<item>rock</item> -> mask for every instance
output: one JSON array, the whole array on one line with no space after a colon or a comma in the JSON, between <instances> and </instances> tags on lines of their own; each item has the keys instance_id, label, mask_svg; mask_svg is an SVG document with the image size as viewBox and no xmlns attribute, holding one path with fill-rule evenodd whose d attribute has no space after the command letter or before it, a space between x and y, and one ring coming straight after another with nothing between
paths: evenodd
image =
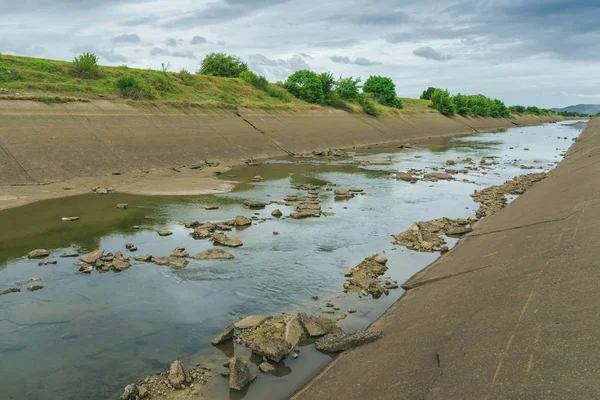
<instances>
[{"instance_id":1,"label":"rock","mask_svg":"<svg viewBox=\"0 0 600 400\"><path fill-rule=\"evenodd\" d=\"M191 257L198 260L204 260L225 259L233 259L234 257L232 254L223 249L219 247L215 247L203 251Z\"/></svg>"},{"instance_id":2,"label":"rock","mask_svg":"<svg viewBox=\"0 0 600 400\"><path fill-rule=\"evenodd\" d=\"M139 394L139 398L143 398L142 399L148 396L149 393L147 389L144 385L140 385L138 389Z\"/></svg>"},{"instance_id":3,"label":"rock","mask_svg":"<svg viewBox=\"0 0 600 400\"><path fill-rule=\"evenodd\" d=\"M299 355L297 355L299 354L295 352L291 354L291 356L293 359L297 359Z\"/></svg>"},{"instance_id":4,"label":"rock","mask_svg":"<svg viewBox=\"0 0 600 400\"><path fill-rule=\"evenodd\" d=\"M26 289L29 290L31 292L35 291L40 290L45 287L41 285L33 285L31 286L30 286Z\"/></svg>"},{"instance_id":5,"label":"rock","mask_svg":"<svg viewBox=\"0 0 600 400\"><path fill-rule=\"evenodd\" d=\"M134 256L134 258L135 261L146 262L150 262L152 259L152 255L138 255Z\"/></svg>"},{"instance_id":6,"label":"rock","mask_svg":"<svg viewBox=\"0 0 600 400\"><path fill-rule=\"evenodd\" d=\"M168 376L168 380L171 385L176 389L181 389L183 384L185 383L185 373L180 361L176 360L171 364Z\"/></svg>"},{"instance_id":7,"label":"rock","mask_svg":"<svg viewBox=\"0 0 600 400\"><path fill-rule=\"evenodd\" d=\"M328 217L335 216L336 214L332 212L322 212L322 214L323 216Z\"/></svg>"},{"instance_id":8,"label":"rock","mask_svg":"<svg viewBox=\"0 0 600 400\"><path fill-rule=\"evenodd\" d=\"M134 244L130 243L125 243L125 247L126 249L132 251L130 250L137 247Z\"/></svg>"},{"instance_id":9,"label":"rock","mask_svg":"<svg viewBox=\"0 0 600 400\"><path fill-rule=\"evenodd\" d=\"M135 384L131 384L126 386L123 393L120 398L122 400L135 400L139 397L139 392L138 388Z\"/></svg>"},{"instance_id":10,"label":"rock","mask_svg":"<svg viewBox=\"0 0 600 400\"><path fill-rule=\"evenodd\" d=\"M93 265L88 264L82 262L78 264L80 265L79 272L90 274L93 270Z\"/></svg>"},{"instance_id":11,"label":"rock","mask_svg":"<svg viewBox=\"0 0 600 400\"><path fill-rule=\"evenodd\" d=\"M366 260L371 261L371 260L382 265L386 265L387 261L388 261L387 258L378 254L374 254L366 258Z\"/></svg>"},{"instance_id":12,"label":"rock","mask_svg":"<svg viewBox=\"0 0 600 400\"><path fill-rule=\"evenodd\" d=\"M454 178L451 174L438 172L434 172L434 173L425 174L423 178L424 181L429 181L436 182L439 180L453 180Z\"/></svg>"},{"instance_id":13,"label":"rock","mask_svg":"<svg viewBox=\"0 0 600 400\"><path fill-rule=\"evenodd\" d=\"M379 298L382 294L387 294L387 290L379 278L388 269L384 263L375 262L375 258L382 256L374 255L369 257L355 267L346 270L344 275L350 279L344 284L344 289L349 292L357 292L361 293L365 292L371 295L375 298ZM385 257L381 257L386 261Z\"/></svg>"},{"instance_id":14,"label":"rock","mask_svg":"<svg viewBox=\"0 0 600 400\"><path fill-rule=\"evenodd\" d=\"M416 183L418 180L419 179L411 174L412 173L406 172L397 172L395 175L396 179L406 181L412 183Z\"/></svg>"},{"instance_id":15,"label":"rock","mask_svg":"<svg viewBox=\"0 0 600 400\"><path fill-rule=\"evenodd\" d=\"M313 217L317 218L320 217L321 213L319 210L305 210L297 212L292 212L290 215L291 218L296 219L304 219Z\"/></svg>"},{"instance_id":16,"label":"rock","mask_svg":"<svg viewBox=\"0 0 600 400\"><path fill-rule=\"evenodd\" d=\"M109 193L110 192L108 188L104 188L99 187L92 189L96 194L105 195Z\"/></svg>"},{"instance_id":17,"label":"rock","mask_svg":"<svg viewBox=\"0 0 600 400\"><path fill-rule=\"evenodd\" d=\"M204 206L205 210L215 210L219 209L219 206L214 205L210 205L208 206Z\"/></svg>"},{"instance_id":18,"label":"rock","mask_svg":"<svg viewBox=\"0 0 600 400\"><path fill-rule=\"evenodd\" d=\"M235 328L240 329L250 329L255 328L262 324L265 321L271 317L267 315L249 316L241 319L233 324Z\"/></svg>"},{"instance_id":19,"label":"rock","mask_svg":"<svg viewBox=\"0 0 600 400\"><path fill-rule=\"evenodd\" d=\"M169 236L173 234L174 233L168 230L160 230L157 232L159 235L160 236Z\"/></svg>"},{"instance_id":20,"label":"rock","mask_svg":"<svg viewBox=\"0 0 600 400\"><path fill-rule=\"evenodd\" d=\"M305 332L303 327L300 322L298 317L292 317L289 321L286 326L285 335L285 341L289 344L292 349L296 347L300 342L304 336Z\"/></svg>"},{"instance_id":21,"label":"rock","mask_svg":"<svg viewBox=\"0 0 600 400\"><path fill-rule=\"evenodd\" d=\"M48 250L42 249L35 249L37 250L33 250L28 253L28 258L32 259L39 258L44 258L48 256L49 256L50 252Z\"/></svg>"},{"instance_id":22,"label":"rock","mask_svg":"<svg viewBox=\"0 0 600 400\"><path fill-rule=\"evenodd\" d=\"M233 357L229 363L229 380L230 388L234 390L240 391L241 390L255 379L256 377L250 370L245 362L244 362L238 357Z\"/></svg>"},{"instance_id":23,"label":"rock","mask_svg":"<svg viewBox=\"0 0 600 400\"><path fill-rule=\"evenodd\" d=\"M361 159L360 162L361 165L389 165L393 164L393 161L389 158L372 158L368 159Z\"/></svg>"},{"instance_id":24,"label":"rock","mask_svg":"<svg viewBox=\"0 0 600 400\"><path fill-rule=\"evenodd\" d=\"M543 172L539 173L521 175L507 181L503 184L489 187L475 192L471 196L480 206L476 213L476 218L483 218L493 214L505 207L507 203L506 198L506 194L515 195L520 195L524 193L536 183L544 179L548 174Z\"/></svg>"},{"instance_id":25,"label":"rock","mask_svg":"<svg viewBox=\"0 0 600 400\"><path fill-rule=\"evenodd\" d=\"M266 319L258 325L252 328L242 329L238 336L240 342L250 348L254 353L264 357L274 362L279 362L297 346L304 334L304 330L296 317L284 316L273 316Z\"/></svg>"},{"instance_id":26,"label":"rock","mask_svg":"<svg viewBox=\"0 0 600 400\"><path fill-rule=\"evenodd\" d=\"M247 201L244 201L245 206L246 206L251 209L264 209L268 203L257 201L245 200Z\"/></svg>"},{"instance_id":27,"label":"rock","mask_svg":"<svg viewBox=\"0 0 600 400\"><path fill-rule=\"evenodd\" d=\"M456 164L456 161L454 160L447 160L446 163L446 165L451 166Z\"/></svg>"},{"instance_id":28,"label":"rock","mask_svg":"<svg viewBox=\"0 0 600 400\"><path fill-rule=\"evenodd\" d=\"M194 227L194 232L191 233L191 236L195 239L207 239L212 237L212 231L205 228L207 227L204 226L199 226L195 228Z\"/></svg>"},{"instance_id":29,"label":"rock","mask_svg":"<svg viewBox=\"0 0 600 400\"><path fill-rule=\"evenodd\" d=\"M40 282L41 280L41 278L37 277L33 277L26 283Z\"/></svg>"},{"instance_id":30,"label":"rock","mask_svg":"<svg viewBox=\"0 0 600 400\"><path fill-rule=\"evenodd\" d=\"M185 248L183 247L178 247L174 249L170 256L171 257L187 258L190 256L189 253L185 252Z\"/></svg>"},{"instance_id":31,"label":"rock","mask_svg":"<svg viewBox=\"0 0 600 400\"><path fill-rule=\"evenodd\" d=\"M273 234L273 235L277 235L276 236L280 234L278 231L274 231Z\"/></svg>"},{"instance_id":32,"label":"rock","mask_svg":"<svg viewBox=\"0 0 600 400\"><path fill-rule=\"evenodd\" d=\"M100 248L84 255L81 258L82 261L88 264L95 264L101 257L104 253L105 250L102 248Z\"/></svg>"},{"instance_id":33,"label":"rock","mask_svg":"<svg viewBox=\"0 0 600 400\"><path fill-rule=\"evenodd\" d=\"M0 296L3 295L11 293L14 293L21 292L21 288L15 287L11 287L13 288L10 288L0 291Z\"/></svg>"},{"instance_id":34,"label":"rock","mask_svg":"<svg viewBox=\"0 0 600 400\"><path fill-rule=\"evenodd\" d=\"M128 260L121 258L114 258L112 262L112 266L114 270L118 271L122 271L127 269L131 266Z\"/></svg>"},{"instance_id":35,"label":"rock","mask_svg":"<svg viewBox=\"0 0 600 400\"><path fill-rule=\"evenodd\" d=\"M317 340L315 344L318 350L330 352L337 352L344 351L366 344L370 343L383 337L383 332L375 330L373 331L341 332L329 334Z\"/></svg>"},{"instance_id":36,"label":"rock","mask_svg":"<svg viewBox=\"0 0 600 400\"><path fill-rule=\"evenodd\" d=\"M186 267L189 263L185 258L177 257L168 257L161 256L157 257L152 257L152 263L159 265L165 265L175 269L182 269Z\"/></svg>"},{"instance_id":37,"label":"rock","mask_svg":"<svg viewBox=\"0 0 600 400\"><path fill-rule=\"evenodd\" d=\"M120 209L126 210L128 208L128 204L122 203L121 204L117 204L116 206L119 210Z\"/></svg>"},{"instance_id":38,"label":"rock","mask_svg":"<svg viewBox=\"0 0 600 400\"><path fill-rule=\"evenodd\" d=\"M231 247L238 247L243 245L243 243L240 239L234 238L232 238L222 233L214 233L212 236L214 243L219 245Z\"/></svg>"},{"instance_id":39,"label":"rock","mask_svg":"<svg viewBox=\"0 0 600 400\"><path fill-rule=\"evenodd\" d=\"M70 222L71 221L75 221L81 219L77 216L72 216L74 217L61 217L62 221Z\"/></svg>"},{"instance_id":40,"label":"rock","mask_svg":"<svg viewBox=\"0 0 600 400\"><path fill-rule=\"evenodd\" d=\"M342 188L336 188L334 191L334 195L337 197L351 197L351 193L347 190Z\"/></svg>"},{"instance_id":41,"label":"rock","mask_svg":"<svg viewBox=\"0 0 600 400\"><path fill-rule=\"evenodd\" d=\"M70 252L66 252L61 255L60 256L60 257L65 258L74 257L78 257L79 255L80 254L76 251L72 251Z\"/></svg>"},{"instance_id":42,"label":"rock","mask_svg":"<svg viewBox=\"0 0 600 400\"><path fill-rule=\"evenodd\" d=\"M264 178L258 175L253 177L249 180L252 182L261 182L265 180Z\"/></svg>"},{"instance_id":43,"label":"rock","mask_svg":"<svg viewBox=\"0 0 600 400\"><path fill-rule=\"evenodd\" d=\"M252 220L244 216L236 216L235 221L235 226L247 226L252 225Z\"/></svg>"},{"instance_id":44,"label":"rock","mask_svg":"<svg viewBox=\"0 0 600 400\"><path fill-rule=\"evenodd\" d=\"M271 214L274 217L279 218L283 215L281 211L282 210L276 209L274 209Z\"/></svg>"},{"instance_id":45,"label":"rock","mask_svg":"<svg viewBox=\"0 0 600 400\"><path fill-rule=\"evenodd\" d=\"M231 324L221 333L211 341L211 344L215 345L215 346L233 338L234 330L234 326L235 325Z\"/></svg>"},{"instance_id":46,"label":"rock","mask_svg":"<svg viewBox=\"0 0 600 400\"><path fill-rule=\"evenodd\" d=\"M37 264L41 266L44 265L56 265L57 263L57 261L55 260L48 260L44 261L41 261Z\"/></svg>"},{"instance_id":47,"label":"rock","mask_svg":"<svg viewBox=\"0 0 600 400\"><path fill-rule=\"evenodd\" d=\"M333 320L325 318L315 317L311 317L304 313L298 313L298 319L302 326L306 332L310 337L317 337L325 335L329 333L336 332L340 330L337 326Z\"/></svg>"},{"instance_id":48,"label":"rock","mask_svg":"<svg viewBox=\"0 0 600 400\"><path fill-rule=\"evenodd\" d=\"M264 373L271 373L275 371L275 367L270 363L266 361L264 362L262 362L259 366L260 371Z\"/></svg>"}]
</instances>

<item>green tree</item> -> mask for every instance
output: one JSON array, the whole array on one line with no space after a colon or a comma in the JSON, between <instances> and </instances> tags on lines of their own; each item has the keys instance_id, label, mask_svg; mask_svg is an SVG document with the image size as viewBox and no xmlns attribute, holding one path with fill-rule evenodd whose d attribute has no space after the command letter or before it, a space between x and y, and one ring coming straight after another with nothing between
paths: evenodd
<instances>
[{"instance_id":1,"label":"green tree","mask_svg":"<svg viewBox=\"0 0 600 400\"><path fill-rule=\"evenodd\" d=\"M307 70L300 70L289 76L284 85L289 92L298 98L310 103L324 104L325 99L323 91L323 82L320 76L314 72Z\"/></svg>"},{"instance_id":2,"label":"green tree","mask_svg":"<svg viewBox=\"0 0 600 400\"><path fill-rule=\"evenodd\" d=\"M248 70L248 66L240 58L222 53L210 53L202 61L198 72L199 74L223 77L238 77L243 72Z\"/></svg>"},{"instance_id":3,"label":"green tree","mask_svg":"<svg viewBox=\"0 0 600 400\"><path fill-rule=\"evenodd\" d=\"M355 101L359 98L361 85L360 86L361 79L360 77L356 78L351 77L345 78L340 77L340 78L337 82L335 91L340 98L347 101Z\"/></svg>"},{"instance_id":4,"label":"green tree","mask_svg":"<svg viewBox=\"0 0 600 400\"><path fill-rule=\"evenodd\" d=\"M325 103L328 104L330 103L331 95L335 88L336 81L333 76L330 72L329 72L319 74L319 78L321 82Z\"/></svg>"},{"instance_id":5,"label":"green tree","mask_svg":"<svg viewBox=\"0 0 600 400\"><path fill-rule=\"evenodd\" d=\"M359 104L361 105L363 112L372 116L377 117L379 113L378 112L377 107L375 103L372 99L371 95L366 93L362 93L359 97Z\"/></svg>"},{"instance_id":6,"label":"green tree","mask_svg":"<svg viewBox=\"0 0 600 400\"><path fill-rule=\"evenodd\" d=\"M448 90L436 89L431 96L432 106L444 115L449 116L454 115L456 111L454 103L452 98Z\"/></svg>"},{"instance_id":7,"label":"green tree","mask_svg":"<svg viewBox=\"0 0 600 400\"><path fill-rule=\"evenodd\" d=\"M524 114L526 109L524 106L520 105L514 105L516 106L511 106L509 107L510 111L511 112L520 114Z\"/></svg>"},{"instance_id":8,"label":"green tree","mask_svg":"<svg viewBox=\"0 0 600 400\"><path fill-rule=\"evenodd\" d=\"M434 92L435 92L436 88L434 87L428 87L427 89L423 91L422 96L421 94L420 99L427 100L431 100L431 97Z\"/></svg>"},{"instance_id":9,"label":"green tree","mask_svg":"<svg viewBox=\"0 0 600 400\"><path fill-rule=\"evenodd\" d=\"M376 100L383 105L399 108L403 107L401 100L397 97L394 83L389 77L375 76L370 76L365 82L363 86L363 92L372 94L375 100Z\"/></svg>"},{"instance_id":10,"label":"green tree","mask_svg":"<svg viewBox=\"0 0 600 400\"><path fill-rule=\"evenodd\" d=\"M455 106L455 110L457 114L464 116L469 116L471 113L470 96L459 93L452 98L452 99Z\"/></svg>"}]
</instances>

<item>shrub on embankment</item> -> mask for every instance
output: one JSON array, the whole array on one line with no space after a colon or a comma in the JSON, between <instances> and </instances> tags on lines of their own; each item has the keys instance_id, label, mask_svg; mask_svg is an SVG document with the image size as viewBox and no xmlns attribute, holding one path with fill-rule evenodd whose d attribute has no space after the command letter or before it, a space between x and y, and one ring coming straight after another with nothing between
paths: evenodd
<instances>
[{"instance_id":1,"label":"shrub on embankment","mask_svg":"<svg viewBox=\"0 0 600 400\"><path fill-rule=\"evenodd\" d=\"M507 106L500 100L487 97L481 94L473 95L466 95L459 93L453 96L446 90L429 88L423 93L422 98L429 97L432 103L432 107L436 109L446 116L452 116L456 114L467 117L482 117L505 118L510 118L511 114Z\"/></svg>"}]
</instances>

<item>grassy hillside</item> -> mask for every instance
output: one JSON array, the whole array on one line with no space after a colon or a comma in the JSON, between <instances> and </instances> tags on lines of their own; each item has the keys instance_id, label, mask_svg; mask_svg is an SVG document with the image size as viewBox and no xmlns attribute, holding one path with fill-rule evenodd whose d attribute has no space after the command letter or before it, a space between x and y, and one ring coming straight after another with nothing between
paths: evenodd
<instances>
[{"instance_id":1,"label":"grassy hillside","mask_svg":"<svg viewBox=\"0 0 600 400\"><path fill-rule=\"evenodd\" d=\"M0 96L7 98L26 98L50 103L63 101L103 99L123 101L121 92L117 85L117 80L124 76L132 76L142 84L152 88L155 98L151 102L181 107L228 108L245 107L253 109L277 109L297 111L324 108L321 106L310 104L298 99L276 84L270 84L276 96L271 95L238 78L223 78L190 73L165 72L147 69L135 69L124 66L116 67L101 66L97 78L89 79L77 77L72 72L72 63L68 62L6 55L0 55L0 90ZM377 105L380 115L400 115L406 113L421 113L438 112L429 107L430 101L403 98L404 110L399 110ZM362 113L360 106L349 103L345 109L351 112ZM126 100L134 105L137 100ZM148 100L139 103L147 104Z\"/></svg>"}]
</instances>

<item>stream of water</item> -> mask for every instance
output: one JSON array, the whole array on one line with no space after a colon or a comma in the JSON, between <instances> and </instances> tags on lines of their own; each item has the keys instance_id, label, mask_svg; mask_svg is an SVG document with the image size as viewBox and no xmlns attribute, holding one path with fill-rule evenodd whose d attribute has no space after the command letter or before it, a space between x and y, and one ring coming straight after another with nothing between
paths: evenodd
<instances>
[{"instance_id":1,"label":"stream of water","mask_svg":"<svg viewBox=\"0 0 600 400\"><path fill-rule=\"evenodd\" d=\"M242 181L237 190L223 195L178 197L145 197L120 194L79 196L41 202L0 212L0 290L15 286L15 282L40 276L43 290L0 295L0 398L5 399L118 399L125 385L166 368L177 357L184 363L223 363L235 352L258 364L246 349L210 346L210 340L238 316L300 311L318 314L329 300L341 308L337 315L351 308L359 311L339 322L344 329L364 329L403 294L400 288L377 300L343 293L344 270L359 263L365 257L377 251L389 258L387 275L401 283L436 259L438 254L418 253L392 244L392 235L407 229L414 221L446 217L456 218L473 215L477 206L469 196L474 190L500 183L517 175L552 169L585 125L562 123L440 140L408 150L378 148L363 150L350 160L292 159L273 160L256 167L240 167L227 172L222 178ZM333 212L335 216L302 220L269 218L272 210L279 207L286 217L294 208L274 204L255 212L268 219L229 234L244 241L243 247L228 250L234 254L235 260L191 261L185 269L177 270L141 262L120 273L79 273L74 259L58 258L61 253L81 247L81 253L101 247L111 252L125 251L124 243L132 242L140 249L135 254L169 255L174 248L182 245L191 255L213 246L210 241L192 239L183 223L191 221L223 221L239 215L254 216L255 211L243 208L243 200L282 200L287 194L307 194L290 188L298 183L315 183L330 187L361 188L367 193L345 201L334 201L332 191L320 191L319 198L324 211ZM285 399L331 359L308 345L301 348L298 360L289 358L277 366L276 374L262 374L244 393L230 392L225 377L217 376L207 394L211 398ZM473 171L455 181L409 183L391 178L390 170L427 169L444 166L446 160L470 157L477 161L484 156L497 156L499 164L489 171ZM38 261L25 258L28 251L38 248L53 250L49 260L58 260L57 265L38 266ZM393 165L359 166L355 162L363 157L391 158ZM257 174L266 178L265 182L249 184L249 178ZM172 236L158 237L156 229L171 229ZM79 221L63 222L61 217L79 215ZM128 211L116 209L116 203L129 203ZM219 205L219 210L204 210L205 205ZM525 171L521 165L536 167Z\"/></svg>"}]
</instances>

